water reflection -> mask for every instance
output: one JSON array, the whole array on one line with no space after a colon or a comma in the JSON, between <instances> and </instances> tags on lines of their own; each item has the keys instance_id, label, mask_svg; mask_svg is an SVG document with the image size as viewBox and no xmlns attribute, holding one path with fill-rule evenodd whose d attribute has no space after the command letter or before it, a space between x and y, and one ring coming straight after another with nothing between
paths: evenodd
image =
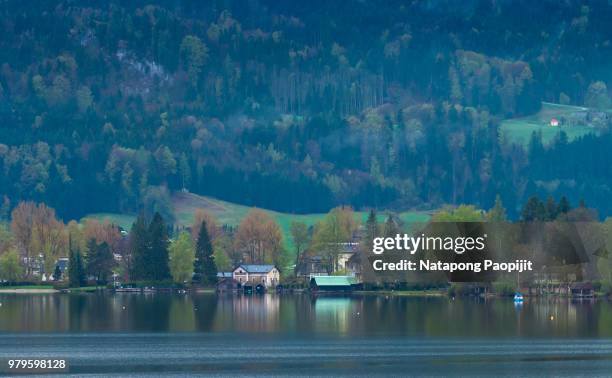
<instances>
[{"instance_id":1,"label":"water reflection","mask_svg":"<svg viewBox=\"0 0 612 378\"><path fill-rule=\"evenodd\" d=\"M516 307L512 300L498 299L491 300L434 298L420 298L393 296L312 297L308 295L220 296L209 294L185 295L158 294L154 295L124 294L39 294L35 295L1 294L0 299L0 332L179 332L293 334L328 334L342 336L362 336L369 335L394 336L483 338L492 337L556 337L563 338L612 337L612 307L609 301L573 301L559 298L549 299L528 299L522 306Z\"/></svg>"}]
</instances>

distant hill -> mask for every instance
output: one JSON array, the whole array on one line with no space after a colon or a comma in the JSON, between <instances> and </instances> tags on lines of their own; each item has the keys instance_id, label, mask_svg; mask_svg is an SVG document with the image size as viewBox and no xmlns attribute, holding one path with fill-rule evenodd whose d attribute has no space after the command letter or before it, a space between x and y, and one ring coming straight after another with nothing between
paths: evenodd
<instances>
[{"instance_id":1,"label":"distant hill","mask_svg":"<svg viewBox=\"0 0 612 378\"><path fill-rule=\"evenodd\" d=\"M556 102L601 109L611 108L612 4L608 1L445 0L425 1L376 0L360 1L181 1L141 0L91 1L51 0L38 2L6 0L0 7L0 207L9 209L25 199L48 204L65 220L102 212L129 214L163 201L167 208L171 194L186 189L193 193L284 213L315 214L346 203L354 208L434 209L447 204L470 204L488 210L498 194L513 219L530 196L567 196L573 204L583 199L603 215L612 215L612 169L606 158L612 148L609 119L601 120L598 135L588 133L591 122L559 127L569 138L553 144L555 131L544 126L552 113L565 118L580 108L551 105ZM542 130L542 138L532 150L524 148L533 130ZM509 132L509 139L499 138L499 128Z\"/></svg>"},{"instance_id":2,"label":"distant hill","mask_svg":"<svg viewBox=\"0 0 612 378\"><path fill-rule=\"evenodd\" d=\"M196 195L192 193L186 193L180 192L172 195L172 203L178 226L190 227L193 221L193 215L197 209L203 209L213 214L220 223L235 226L237 226L251 208L249 207L209 197ZM282 229L286 243L291 244L289 233L289 229L291 221L299 221L312 225L325 216L325 213L303 214L292 214L273 211L264 209L274 217ZM135 218L134 214L99 213L89 214L86 218L93 218L101 220L107 220L122 227L128 231ZM406 223L427 222L431 215L427 212L403 212L397 215ZM365 222L368 212L363 211L355 213ZM386 214L384 211L379 213L379 221L384 221Z\"/></svg>"}]
</instances>

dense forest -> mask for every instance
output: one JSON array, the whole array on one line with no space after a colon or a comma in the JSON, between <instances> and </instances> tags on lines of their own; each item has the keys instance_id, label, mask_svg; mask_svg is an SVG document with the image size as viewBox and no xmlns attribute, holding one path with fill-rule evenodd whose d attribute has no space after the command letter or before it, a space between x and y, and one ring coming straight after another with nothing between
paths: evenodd
<instances>
[{"instance_id":1,"label":"dense forest","mask_svg":"<svg viewBox=\"0 0 612 378\"><path fill-rule=\"evenodd\" d=\"M7 217L20 200L45 202L67 220L93 212L137 212L142 209L160 212L171 221L168 199L173 191L184 190L249 205L296 213L322 212L342 203L360 208L429 209L448 204L468 203L489 209L499 194L511 218L518 218L520 207L532 196L568 198L573 204L583 199L603 216L612 214L612 168L607 157L612 148L609 122L597 132L570 141L563 131L549 144L535 133L526 147L509 141L499 129L501 120L536 113L543 101L584 106L605 111L611 108L608 86L612 81L612 5L607 1L386 1L298 2L265 0L223 1L58 1L37 2L3 1L0 7L0 217Z\"/></svg>"}]
</instances>

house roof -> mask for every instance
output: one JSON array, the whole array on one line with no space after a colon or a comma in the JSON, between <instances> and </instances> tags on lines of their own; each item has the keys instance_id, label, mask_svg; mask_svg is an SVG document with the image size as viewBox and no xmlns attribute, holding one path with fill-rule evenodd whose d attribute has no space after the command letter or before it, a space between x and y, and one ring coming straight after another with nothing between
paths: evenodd
<instances>
[{"instance_id":1,"label":"house roof","mask_svg":"<svg viewBox=\"0 0 612 378\"><path fill-rule=\"evenodd\" d=\"M593 288L593 287L592 283L588 282L578 282L571 285L571 287L572 290L592 290Z\"/></svg>"},{"instance_id":2,"label":"house roof","mask_svg":"<svg viewBox=\"0 0 612 378\"><path fill-rule=\"evenodd\" d=\"M57 262L56 265L59 266L59 267L61 271L65 271L68 267L68 261L69 260L60 258Z\"/></svg>"},{"instance_id":3,"label":"house roof","mask_svg":"<svg viewBox=\"0 0 612 378\"><path fill-rule=\"evenodd\" d=\"M218 278L232 278L233 276L233 272L218 272L217 275Z\"/></svg>"},{"instance_id":4,"label":"house roof","mask_svg":"<svg viewBox=\"0 0 612 378\"><path fill-rule=\"evenodd\" d=\"M356 279L352 276L316 276L312 278L316 284L316 285L321 287L328 286L350 286L356 284Z\"/></svg>"},{"instance_id":5,"label":"house roof","mask_svg":"<svg viewBox=\"0 0 612 378\"><path fill-rule=\"evenodd\" d=\"M244 270L248 273L267 273L274 269L276 267L273 265L266 265L246 264L242 264L237 267L234 271L239 268L245 269Z\"/></svg>"}]
</instances>

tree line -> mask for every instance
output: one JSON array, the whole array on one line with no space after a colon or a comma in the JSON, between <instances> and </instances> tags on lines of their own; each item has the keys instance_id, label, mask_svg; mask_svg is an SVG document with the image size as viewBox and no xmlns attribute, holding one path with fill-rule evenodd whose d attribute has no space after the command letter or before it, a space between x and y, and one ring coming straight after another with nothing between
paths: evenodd
<instances>
[{"instance_id":1,"label":"tree line","mask_svg":"<svg viewBox=\"0 0 612 378\"><path fill-rule=\"evenodd\" d=\"M138 215L129 232L107 221L101 222L94 219L84 219L79 223L71 220L67 225L57 218L55 211L44 204L21 202L11 213L11 223L0 223L0 278L12 282L40 280L44 274L45 278L70 282L70 286L77 287L92 283L108 284L112 279L124 282L173 283L211 286L216 282L218 270L229 271L238 263L273 264L285 267L287 260L287 252L280 227L274 218L263 210L253 209L248 213L237 227L220 225L211 214L203 210L196 210L194 220L189 228L175 228L156 212L151 218L142 213ZM68 259L66 272L61 271L57 262L61 259Z\"/></svg>"},{"instance_id":2,"label":"tree line","mask_svg":"<svg viewBox=\"0 0 612 378\"><path fill-rule=\"evenodd\" d=\"M228 272L240 263L273 264L280 268L284 280L291 280L299 273L303 264L316 257L329 274L350 274L338 265L338 258L345 250L346 243L356 243L357 261L366 257L372 240L377 236L393 237L397 234L428 226L426 221L422 224L407 222L394 213L380 214L372 208L364 218L347 206L335 208L320 218L309 221L290 221L286 238L277 220L269 213L260 209L252 208L236 226L221 225L212 214L204 210L196 210L189 228L171 227L158 212L149 218L143 213L138 215L129 232L110 223L91 219L65 224L57 218L52 208L31 202L22 202L13 210L10 224L5 223L0 226L0 279L9 282L37 281L42 273L71 287L77 287L92 284L106 284L115 280L125 283L160 285L174 284L212 286L217 282L217 272ZM599 222L596 212L581 201L574 207L565 196L559 199L531 197L523 206L520 224L550 224L553 229L535 235L543 236L572 223L593 224L596 228L589 237L606 243L610 221ZM501 198L497 196L493 206L487 211L468 205L445 207L433 213L429 222L486 222L492 224L507 224L509 229L516 231L509 220ZM537 255L542 249L541 240L526 240L518 250L546 261L565 261L569 256ZM594 260L596 270L605 282L610 278L608 254L601 251ZM61 271L57 263L60 258L68 258L67 271ZM519 240L524 233L517 232L507 237Z\"/></svg>"}]
</instances>

